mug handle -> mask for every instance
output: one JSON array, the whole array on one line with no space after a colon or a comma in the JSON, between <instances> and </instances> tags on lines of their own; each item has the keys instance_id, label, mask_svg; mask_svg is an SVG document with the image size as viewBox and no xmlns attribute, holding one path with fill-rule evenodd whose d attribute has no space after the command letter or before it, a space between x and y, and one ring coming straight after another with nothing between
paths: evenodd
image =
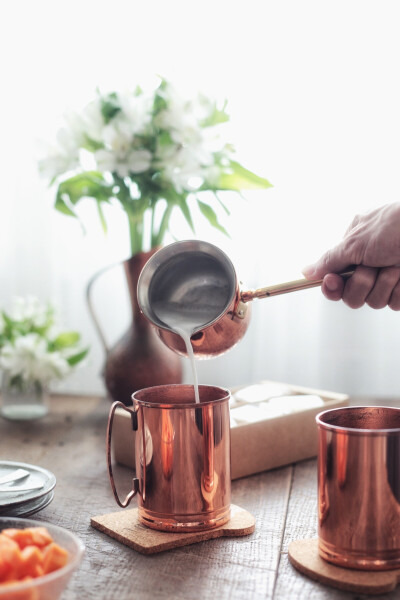
<instances>
[{"instance_id":1,"label":"mug handle","mask_svg":"<svg viewBox=\"0 0 400 600\"><path fill-rule=\"evenodd\" d=\"M106 448L108 471L111 487L116 501L119 506L123 508L128 506L133 498L137 493L139 489L139 479L135 477L132 481L133 486L132 490L128 493L123 502L120 499L115 485L111 460L111 449L112 427L116 409L120 407L130 413L132 418L132 422L133 424L138 421L132 417L136 416L136 411L133 411L126 407L122 402L117 401L112 404L110 411L108 422L106 440Z\"/></svg>"}]
</instances>

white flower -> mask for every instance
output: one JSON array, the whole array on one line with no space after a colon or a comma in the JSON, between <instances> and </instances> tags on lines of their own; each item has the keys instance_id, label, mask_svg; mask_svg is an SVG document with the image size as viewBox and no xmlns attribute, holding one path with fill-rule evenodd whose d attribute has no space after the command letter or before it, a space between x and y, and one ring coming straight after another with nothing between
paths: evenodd
<instances>
[{"instance_id":1,"label":"white flower","mask_svg":"<svg viewBox=\"0 0 400 600\"><path fill-rule=\"evenodd\" d=\"M68 374L71 369L67 361L63 358L59 352L48 352L46 341L37 334L31 333L17 338L14 343L9 342L4 345L0 352L0 367L9 373L10 377L20 376L25 381L35 381L46 384L53 379L61 378Z\"/></svg>"},{"instance_id":2,"label":"white flower","mask_svg":"<svg viewBox=\"0 0 400 600\"><path fill-rule=\"evenodd\" d=\"M156 165L161 171L163 180L172 183L176 191L181 194L184 191L193 191L201 186L203 179L203 168L197 157L191 150L184 147L168 147L159 151Z\"/></svg>"},{"instance_id":3,"label":"white flower","mask_svg":"<svg viewBox=\"0 0 400 600\"><path fill-rule=\"evenodd\" d=\"M118 99L121 109L121 110L115 117L114 121L129 129L132 136L145 133L146 129L150 123L151 119L151 98L144 95L134 95L130 92L118 93Z\"/></svg>"},{"instance_id":4,"label":"white flower","mask_svg":"<svg viewBox=\"0 0 400 600\"><path fill-rule=\"evenodd\" d=\"M18 297L14 299L10 314L11 318L16 321L29 321L35 327L41 328L48 324L52 313L51 308L47 305L41 304L37 298L32 296L25 297L27 298Z\"/></svg>"},{"instance_id":5,"label":"white flower","mask_svg":"<svg viewBox=\"0 0 400 600\"><path fill-rule=\"evenodd\" d=\"M82 118L82 127L84 135L85 135L92 140L99 142L102 138L102 134L104 126L104 119L101 110L101 103L99 97L97 99L91 102L87 105L83 111Z\"/></svg>"},{"instance_id":6,"label":"white flower","mask_svg":"<svg viewBox=\"0 0 400 600\"><path fill-rule=\"evenodd\" d=\"M201 141L201 130L193 114L189 112L185 112L185 108L178 105L172 105L162 111L157 115L156 124L162 129L169 131L172 139L179 144L183 144L197 142Z\"/></svg>"},{"instance_id":7,"label":"white flower","mask_svg":"<svg viewBox=\"0 0 400 600\"><path fill-rule=\"evenodd\" d=\"M59 140L58 145L49 146L47 150L47 158L42 158L39 162L39 170L42 176L52 179L79 167L79 147L73 147L69 144L65 145ZM61 139L64 135L67 136L66 130L60 131L58 137Z\"/></svg>"},{"instance_id":8,"label":"white flower","mask_svg":"<svg viewBox=\"0 0 400 600\"><path fill-rule=\"evenodd\" d=\"M208 129L215 129L215 127L211 128L203 128L202 124L212 113L214 109L214 105L207 99L201 95L189 100L182 98L170 84L163 93L167 107L160 112L155 119L157 126L170 132L171 137L177 144L188 145L197 145L205 143L205 131Z\"/></svg>"},{"instance_id":9,"label":"white flower","mask_svg":"<svg viewBox=\"0 0 400 600\"><path fill-rule=\"evenodd\" d=\"M204 180L208 185L213 186L211 187L216 186L219 180L221 172L221 168L219 166L215 165L209 165L211 166L207 167L203 170L203 174Z\"/></svg>"},{"instance_id":10,"label":"white flower","mask_svg":"<svg viewBox=\"0 0 400 600\"><path fill-rule=\"evenodd\" d=\"M42 175L46 177L53 178L79 167L79 162L80 149L84 142L83 120L75 113L71 112L65 115L66 126L60 129L56 136L56 143L47 147L47 156L39 161L39 170Z\"/></svg>"},{"instance_id":11,"label":"white flower","mask_svg":"<svg viewBox=\"0 0 400 600\"><path fill-rule=\"evenodd\" d=\"M54 308L49 304L41 304L37 298L31 296L26 298L16 298L10 311L4 312L4 318L0 316L0 325L3 329L3 334L0 338L0 368L7 372L12 385L28 384L32 383L44 385L55 379L60 379L68 375L85 356L88 351L79 347L79 334L74 331L59 330L54 324ZM74 366L70 366L69 361L73 357ZM7 327L3 327L3 320L7 323Z\"/></svg>"},{"instance_id":12,"label":"white flower","mask_svg":"<svg viewBox=\"0 0 400 600\"><path fill-rule=\"evenodd\" d=\"M152 156L150 152L146 150L132 150L127 153L117 153L110 150L98 150L95 154L95 156L99 170L107 172L107 171L116 172L121 177L125 177L129 175L129 173L142 173L150 168Z\"/></svg>"},{"instance_id":13,"label":"white flower","mask_svg":"<svg viewBox=\"0 0 400 600\"><path fill-rule=\"evenodd\" d=\"M130 173L140 173L148 170L151 164L152 155L147 149L136 149L132 147L134 139L129 127L126 127L124 121L117 121L110 124L103 129L102 138L104 145L104 149L97 150L94 155L99 169L103 171L117 172L119 176L124 177Z\"/></svg>"},{"instance_id":14,"label":"white flower","mask_svg":"<svg viewBox=\"0 0 400 600\"><path fill-rule=\"evenodd\" d=\"M194 111L192 102L182 99L169 85L167 90L163 92L167 104L166 108L160 111L155 119L156 126L169 132L173 141L178 144L192 144L201 143L202 139L202 134L200 125Z\"/></svg>"}]
</instances>

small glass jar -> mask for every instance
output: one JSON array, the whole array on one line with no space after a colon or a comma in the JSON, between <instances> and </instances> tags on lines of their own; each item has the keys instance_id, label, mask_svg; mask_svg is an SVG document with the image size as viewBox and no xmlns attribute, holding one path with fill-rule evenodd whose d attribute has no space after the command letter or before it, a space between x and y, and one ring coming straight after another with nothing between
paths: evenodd
<instances>
[{"instance_id":1,"label":"small glass jar","mask_svg":"<svg viewBox=\"0 0 400 600\"><path fill-rule=\"evenodd\" d=\"M31 420L38 419L45 416L49 410L49 393L47 387L37 382L26 382L21 380L13 381L7 371L3 371L2 376L0 412L1 416L11 420Z\"/></svg>"}]
</instances>

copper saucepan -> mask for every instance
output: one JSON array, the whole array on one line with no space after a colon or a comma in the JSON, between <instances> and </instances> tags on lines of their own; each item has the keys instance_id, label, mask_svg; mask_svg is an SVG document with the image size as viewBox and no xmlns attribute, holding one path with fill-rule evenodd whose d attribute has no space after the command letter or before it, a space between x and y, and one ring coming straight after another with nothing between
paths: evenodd
<instances>
[{"instance_id":1,"label":"copper saucepan","mask_svg":"<svg viewBox=\"0 0 400 600\"><path fill-rule=\"evenodd\" d=\"M250 301L257 298L264 298L314 287L321 285L323 280L310 280L302 279L283 283L254 290L241 291L234 266L226 254L216 246L204 241L189 240L173 243L161 249L152 256L145 265L138 280L138 303L144 315L154 324L161 339L170 348L180 354L186 355L184 341L161 319L159 307L168 303L183 315L198 310L199 320L201 324L193 328L191 338L192 347L197 358L208 358L222 354L238 343L245 333L249 324L251 313ZM352 275L354 270L340 274L346 278Z\"/></svg>"}]
</instances>

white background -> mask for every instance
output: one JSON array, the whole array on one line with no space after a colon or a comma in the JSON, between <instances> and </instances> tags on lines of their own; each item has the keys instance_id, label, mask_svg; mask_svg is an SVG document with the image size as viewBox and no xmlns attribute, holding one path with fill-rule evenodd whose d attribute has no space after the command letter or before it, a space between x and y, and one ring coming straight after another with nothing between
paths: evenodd
<instances>
[{"instance_id":1,"label":"white background","mask_svg":"<svg viewBox=\"0 0 400 600\"><path fill-rule=\"evenodd\" d=\"M341 237L354 214L400 198L400 63L399 4L395 1L338 0L216 1L74 1L17 0L2 4L0 18L1 93L0 194L0 307L8 307L12 296L31 294L56 303L66 326L79 330L91 349L87 364L57 389L89 393L104 392L100 372L104 356L87 310L84 295L87 281L100 267L129 257L128 236L123 215L116 209L109 212L110 232L105 239L90 201L80 207L88 230L85 236L77 222L53 211L54 192L38 175L39 140L51 140L66 109L84 106L94 96L95 90L128 89L160 73L180 87L200 90L212 96L229 99L231 141L236 145L238 161L273 182L273 189L246 195L246 202L229 195L225 198L233 210L230 219L220 215L232 238L228 240L198 220L198 236L220 245L231 256L239 275L251 287L276 283L301 276L300 270ZM326 301L317 289L255 302L252 323L244 340L226 356L199 364L200 382L231 386L266 378L351 393L398 394L400 387L400 315L389 310L374 311L366 307L357 311ZM130 322L123 278L117 271L96 288L96 304L110 340L116 340ZM178 218L173 231L180 238L191 236Z\"/></svg>"}]
</instances>

